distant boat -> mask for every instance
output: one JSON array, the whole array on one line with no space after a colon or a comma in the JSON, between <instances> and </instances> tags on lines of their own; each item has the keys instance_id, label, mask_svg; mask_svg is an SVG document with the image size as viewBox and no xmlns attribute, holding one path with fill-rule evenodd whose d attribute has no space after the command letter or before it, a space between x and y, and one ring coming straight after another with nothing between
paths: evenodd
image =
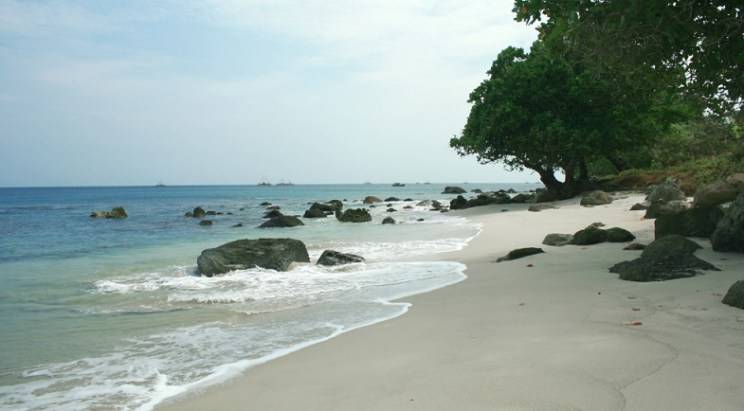
<instances>
[{"instance_id":1,"label":"distant boat","mask_svg":"<svg viewBox=\"0 0 744 411\"><path fill-rule=\"evenodd\" d=\"M265 181L262 181L258 183L257 186L271 186L273 185L269 182Z\"/></svg>"},{"instance_id":2,"label":"distant boat","mask_svg":"<svg viewBox=\"0 0 744 411\"><path fill-rule=\"evenodd\" d=\"M293 186L294 184L290 181L282 181L276 184L278 186Z\"/></svg>"},{"instance_id":3,"label":"distant boat","mask_svg":"<svg viewBox=\"0 0 744 411\"><path fill-rule=\"evenodd\" d=\"M159 188L163 187L167 187L166 186L164 183L160 182L159 182L154 186Z\"/></svg>"},{"instance_id":4,"label":"distant boat","mask_svg":"<svg viewBox=\"0 0 744 411\"><path fill-rule=\"evenodd\" d=\"M405 187L405 184L397 182L396 182L391 185L394 187Z\"/></svg>"}]
</instances>

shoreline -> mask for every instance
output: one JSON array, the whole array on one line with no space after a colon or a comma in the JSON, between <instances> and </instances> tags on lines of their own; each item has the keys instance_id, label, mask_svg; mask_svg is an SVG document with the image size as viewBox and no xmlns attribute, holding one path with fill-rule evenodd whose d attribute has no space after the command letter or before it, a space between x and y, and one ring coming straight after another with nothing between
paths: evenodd
<instances>
[{"instance_id":1,"label":"shoreline","mask_svg":"<svg viewBox=\"0 0 744 411\"><path fill-rule=\"evenodd\" d=\"M621 250L624 244L553 247L539 245L543 236L552 232L573 232L596 221L628 229L646 244L653 236L653 220L641 220L642 213L626 211L638 196L629 195L609 205L590 208L579 207L576 199L559 202L560 208L531 214L522 207L484 206L456 213L482 225L480 233L461 250L437 255L435 259L465 263L468 280L390 301L408 308L394 318L356 327L258 365L224 382L165 399L155 409L170 410L243 409L247 403L258 409L451 409L465 405L467 409L744 409L744 385L739 382L744 360L744 313L720 303L720 295L735 281L743 277L744 256L711 252L709 243L697 240L706 248L697 254L724 270L692 278L655 283L627 283L606 271L610 264L637 257L637 252ZM493 261L513 248L541 246L547 253L495 265ZM630 327L629 321L642 321L642 326ZM500 208L515 210L501 214Z\"/></svg>"}]
</instances>

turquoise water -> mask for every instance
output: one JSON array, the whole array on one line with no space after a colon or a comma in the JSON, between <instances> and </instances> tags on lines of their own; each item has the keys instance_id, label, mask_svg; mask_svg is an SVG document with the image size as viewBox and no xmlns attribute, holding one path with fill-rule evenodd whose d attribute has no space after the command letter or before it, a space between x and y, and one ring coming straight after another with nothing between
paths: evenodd
<instances>
[{"instance_id":1,"label":"turquoise water","mask_svg":"<svg viewBox=\"0 0 744 411\"><path fill-rule=\"evenodd\" d=\"M417 207L405 211L403 207L425 199L447 200L453 196L441 195L443 184L420 184L397 188L386 185L348 185L71 188L0 188L0 328L0 409L149 409L160 400L199 385L220 381L251 365L356 327L401 314L407 307L388 300L462 280L464 267L456 262L431 261L431 254L459 249L478 232L478 227L462 218ZM305 241L313 260L325 249L354 252L366 257L368 262L339 268L321 268L308 263L283 274L267 270L246 270L208 279L195 275L195 261L201 250L238 238L292 237ZM258 204L267 201L280 206L285 214L302 214L310 201L343 200L346 208L361 207L361 199L368 195L415 200L394 202L395 213L386 213L384 205L372 209L373 223L341 224L333 218L306 220L303 227L257 230L266 209ZM211 218L215 225L205 228L183 214L196 206L225 213ZM124 205L130 217L123 220L89 219L90 210L107 209ZM489 190L512 187L522 192L535 186L482 184L461 186ZM389 214L403 224L382 226L380 220Z\"/></svg>"}]
</instances>

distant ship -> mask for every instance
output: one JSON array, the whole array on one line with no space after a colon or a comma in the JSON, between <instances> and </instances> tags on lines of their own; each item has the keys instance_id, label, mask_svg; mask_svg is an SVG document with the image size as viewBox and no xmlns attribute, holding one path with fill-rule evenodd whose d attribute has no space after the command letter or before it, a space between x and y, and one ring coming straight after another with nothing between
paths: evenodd
<instances>
[{"instance_id":1,"label":"distant ship","mask_svg":"<svg viewBox=\"0 0 744 411\"><path fill-rule=\"evenodd\" d=\"M262 181L258 183L257 186L272 186L272 184L270 182L266 181Z\"/></svg>"},{"instance_id":2,"label":"distant ship","mask_svg":"<svg viewBox=\"0 0 744 411\"><path fill-rule=\"evenodd\" d=\"M159 182L154 186L158 188L165 187L166 187L166 185L161 181L162 182Z\"/></svg>"},{"instance_id":3,"label":"distant ship","mask_svg":"<svg viewBox=\"0 0 744 411\"><path fill-rule=\"evenodd\" d=\"M290 181L282 181L276 184L278 186L293 186L294 184Z\"/></svg>"},{"instance_id":4,"label":"distant ship","mask_svg":"<svg viewBox=\"0 0 744 411\"><path fill-rule=\"evenodd\" d=\"M397 182L396 182L391 185L394 187L405 187L405 184Z\"/></svg>"}]
</instances>

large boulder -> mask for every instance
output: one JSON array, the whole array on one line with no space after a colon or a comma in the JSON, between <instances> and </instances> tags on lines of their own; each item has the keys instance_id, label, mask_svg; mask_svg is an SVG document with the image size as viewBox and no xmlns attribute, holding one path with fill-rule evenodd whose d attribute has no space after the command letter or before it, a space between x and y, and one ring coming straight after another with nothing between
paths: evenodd
<instances>
[{"instance_id":1,"label":"large boulder","mask_svg":"<svg viewBox=\"0 0 744 411\"><path fill-rule=\"evenodd\" d=\"M611 195L603 191L598 190L587 193L583 195L580 201L580 206L590 206L603 205L612 203L613 199Z\"/></svg>"},{"instance_id":2,"label":"large boulder","mask_svg":"<svg viewBox=\"0 0 744 411\"><path fill-rule=\"evenodd\" d=\"M600 228L595 225L591 225L583 229L578 231L574 234L572 239L571 244L578 245L591 245L601 243L608 241L608 235L607 231Z\"/></svg>"},{"instance_id":3,"label":"large boulder","mask_svg":"<svg viewBox=\"0 0 744 411\"><path fill-rule=\"evenodd\" d=\"M640 257L634 260L619 263L609 268L610 272L617 273L623 280L644 282L651 281L660 281L694 276L698 274L700 270L719 270L715 266L694 256L694 252L702 247L680 235L670 235L654 241L645 248Z\"/></svg>"},{"instance_id":4,"label":"large boulder","mask_svg":"<svg viewBox=\"0 0 744 411\"><path fill-rule=\"evenodd\" d=\"M677 183L670 179L668 179L663 182L652 187L646 199L647 203L667 203L671 201L682 201L686 200L686 196Z\"/></svg>"},{"instance_id":5,"label":"large boulder","mask_svg":"<svg viewBox=\"0 0 744 411\"><path fill-rule=\"evenodd\" d=\"M643 218L650 219L658 218L661 215L675 214L678 213L683 212L689 209L689 204L684 200L675 200L668 202L654 202L649 205Z\"/></svg>"},{"instance_id":6,"label":"large boulder","mask_svg":"<svg viewBox=\"0 0 744 411\"><path fill-rule=\"evenodd\" d=\"M315 218L326 218L327 214L323 211L321 209L317 208L310 207L309 209L304 212L303 217L304 218L312 219Z\"/></svg>"},{"instance_id":7,"label":"large boulder","mask_svg":"<svg viewBox=\"0 0 744 411\"><path fill-rule=\"evenodd\" d=\"M383 201L378 197L374 196L368 196L363 199L363 203L366 204L370 204L379 203Z\"/></svg>"},{"instance_id":8,"label":"large boulder","mask_svg":"<svg viewBox=\"0 0 744 411\"><path fill-rule=\"evenodd\" d=\"M463 197L462 195L458 195L456 198L450 201L450 209L455 210L460 209L464 209L468 207L468 200Z\"/></svg>"},{"instance_id":9,"label":"large boulder","mask_svg":"<svg viewBox=\"0 0 744 411\"><path fill-rule=\"evenodd\" d=\"M341 211L343 208L343 202L340 200L338 200L334 199L327 202L327 204L333 207L333 211L335 214L335 211Z\"/></svg>"},{"instance_id":10,"label":"large boulder","mask_svg":"<svg viewBox=\"0 0 744 411\"><path fill-rule=\"evenodd\" d=\"M553 233L545 236L544 240L543 240L542 244L547 245L554 246L558 246L558 247L570 244L573 239L573 234L565 234Z\"/></svg>"},{"instance_id":11,"label":"large boulder","mask_svg":"<svg viewBox=\"0 0 744 411\"><path fill-rule=\"evenodd\" d=\"M667 235L676 234L692 237L702 237L706 238L710 237L725 213L718 206L711 206L709 207L695 207L675 213L660 214L655 221L655 238L660 238Z\"/></svg>"},{"instance_id":12,"label":"large boulder","mask_svg":"<svg viewBox=\"0 0 744 411\"><path fill-rule=\"evenodd\" d=\"M263 216L263 218L267 219L276 218L283 216L283 214L280 210L276 209L274 209L267 211Z\"/></svg>"},{"instance_id":13,"label":"large boulder","mask_svg":"<svg viewBox=\"0 0 744 411\"><path fill-rule=\"evenodd\" d=\"M511 202L520 204L525 203L533 202L535 199L535 195L533 194L520 193L511 198Z\"/></svg>"},{"instance_id":14,"label":"large boulder","mask_svg":"<svg viewBox=\"0 0 744 411\"><path fill-rule=\"evenodd\" d=\"M310 208L304 213L303 218L323 218L336 212L342 210L343 204L337 200L332 200L332 202L324 203L320 203L316 202L312 204Z\"/></svg>"},{"instance_id":15,"label":"large boulder","mask_svg":"<svg viewBox=\"0 0 744 411\"><path fill-rule=\"evenodd\" d=\"M192 211L185 213L185 217L201 218L205 216L206 215L206 211L201 207L197 206Z\"/></svg>"},{"instance_id":16,"label":"large boulder","mask_svg":"<svg viewBox=\"0 0 744 411\"><path fill-rule=\"evenodd\" d=\"M736 199L727 209L724 216L720 220L711 236L711 243L715 251L725 251L744 252L744 193L741 193Z\"/></svg>"},{"instance_id":17,"label":"large boulder","mask_svg":"<svg viewBox=\"0 0 744 411\"><path fill-rule=\"evenodd\" d=\"M733 201L734 201L738 194L739 190L733 185L725 181L717 181L699 187L695 193L693 202L696 207L710 207Z\"/></svg>"},{"instance_id":18,"label":"large boulder","mask_svg":"<svg viewBox=\"0 0 744 411\"><path fill-rule=\"evenodd\" d=\"M268 220L259 226L259 228L269 228L290 227L301 226L305 224L298 218L294 216L280 215L282 216L275 217Z\"/></svg>"},{"instance_id":19,"label":"large boulder","mask_svg":"<svg viewBox=\"0 0 744 411\"><path fill-rule=\"evenodd\" d=\"M389 217L385 217L382 221L383 226L384 225L389 224L396 224L396 220L392 217L388 216Z\"/></svg>"},{"instance_id":20,"label":"large boulder","mask_svg":"<svg viewBox=\"0 0 744 411\"><path fill-rule=\"evenodd\" d=\"M507 261L521 258L536 254L545 253L541 248L531 247L521 248L510 251L506 256L501 257L497 259L497 262Z\"/></svg>"},{"instance_id":21,"label":"large boulder","mask_svg":"<svg viewBox=\"0 0 744 411\"><path fill-rule=\"evenodd\" d=\"M534 202L538 203L551 202L559 200L559 197L546 189L537 189L535 192L535 197Z\"/></svg>"},{"instance_id":22,"label":"large boulder","mask_svg":"<svg viewBox=\"0 0 744 411\"><path fill-rule=\"evenodd\" d=\"M317 265L332 266L363 262L366 260L362 257L354 254L350 254L338 252L333 250L325 250L317 261Z\"/></svg>"},{"instance_id":23,"label":"large boulder","mask_svg":"<svg viewBox=\"0 0 744 411\"><path fill-rule=\"evenodd\" d=\"M372 220L371 216L366 209L348 209L342 212L338 210L335 215L338 221L343 222L348 222L357 223L368 222Z\"/></svg>"},{"instance_id":24,"label":"large boulder","mask_svg":"<svg viewBox=\"0 0 744 411\"><path fill-rule=\"evenodd\" d=\"M198 273L209 277L235 270L247 269L257 267L285 272L293 262L310 262L309 257L305 244L298 240L285 238L283 239L245 239L230 242L211 249L204 250L197 259Z\"/></svg>"},{"instance_id":25,"label":"large boulder","mask_svg":"<svg viewBox=\"0 0 744 411\"><path fill-rule=\"evenodd\" d=\"M722 301L723 303L737 308L744 309L744 280L739 280L731 286Z\"/></svg>"},{"instance_id":26,"label":"large boulder","mask_svg":"<svg viewBox=\"0 0 744 411\"><path fill-rule=\"evenodd\" d=\"M612 243L629 242L635 240L636 237L629 231L619 227L613 227L605 230L607 234L607 241Z\"/></svg>"},{"instance_id":27,"label":"large boulder","mask_svg":"<svg viewBox=\"0 0 744 411\"><path fill-rule=\"evenodd\" d=\"M93 218L120 219L127 218L128 216L124 208L122 207L115 207L108 211L95 211L91 212L90 217Z\"/></svg>"},{"instance_id":28,"label":"large boulder","mask_svg":"<svg viewBox=\"0 0 744 411\"><path fill-rule=\"evenodd\" d=\"M443 191L442 194L461 194L466 193L466 190L460 187L454 186L446 186Z\"/></svg>"}]
</instances>

